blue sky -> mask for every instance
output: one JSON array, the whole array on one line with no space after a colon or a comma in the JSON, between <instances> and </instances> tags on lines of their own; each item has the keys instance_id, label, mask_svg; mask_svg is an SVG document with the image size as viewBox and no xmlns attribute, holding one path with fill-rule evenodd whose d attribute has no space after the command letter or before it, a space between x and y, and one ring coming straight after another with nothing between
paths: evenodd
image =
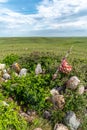
<instances>
[{"instance_id":1,"label":"blue sky","mask_svg":"<svg viewBox=\"0 0 87 130\"><path fill-rule=\"evenodd\" d=\"M48 36L52 37L53 36L57 37L64 36L87 36L87 0L0 0L0 37L12 37L31 36Z\"/></svg>"}]
</instances>

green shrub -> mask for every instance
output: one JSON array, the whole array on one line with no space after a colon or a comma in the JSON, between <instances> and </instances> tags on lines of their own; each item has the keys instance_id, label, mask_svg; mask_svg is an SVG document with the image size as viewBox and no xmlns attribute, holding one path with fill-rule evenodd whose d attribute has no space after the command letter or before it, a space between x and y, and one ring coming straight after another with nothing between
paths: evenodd
<instances>
[{"instance_id":1,"label":"green shrub","mask_svg":"<svg viewBox=\"0 0 87 130\"><path fill-rule=\"evenodd\" d=\"M15 109L16 109L13 103L6 105L5 106L1 100L0 102L0 130L10 130L8 129L15 130L21 130L19 129L25 130L27 127L27 123L25 121L18 113Z\"/></svg>"},{"instance_id":2,"label":"green shrub","mask_svg":"<svg viewBox=\"0 0 87 130\"><path fill-rule=\"evenodd\" d=\"M31 53L29 56L25 55L27 56L23 56L19 58L19 62L21 65L22 66L28 69L30 73L31 72L34 71L37 64L40 63L42 67L42 69L45 69L46 71L46 73L50 73L51 74L55 72L58 65L60 61L60 57L58 55L58 57L49 53L44 53L35 52Z\"/></svg>"},{"instance_id":3,"label":"green shrub","mask_svg":"<svg viewBox=\"0 0 87 130\"><path fill-rule=\"evenodd\" d=\"M11 65L18 60L19 56L18 58L18 55L14 54L9 54L11 55L8 55L4 58L2 62L9 66L10 65Z\"/></svg>"},{"instance_id":4,"label":"green shrub","mask_svg":"<svg viewBox=\"0 0 87 130\"><path fill-rule=\"evenodd\" d=\"M65 116L65 112L62 110L53 110L52 112L51 121L53 126L57 123L63 122L64 116Z\"/></svg>"},{"instance_id":5,"label":"green shrub","mask_svg":"<svg viewBox=\"0 0 87 130\"><path fill-rule=\"evenodd\" d=\"M64 109L65 113L66 112L69 110L71 110L75 112L80 112L78 111L82 112L83 112L83 111L86 107L87 102L86 97L87 99L87 95L83 94L85 95L79 95L76 91L68 90L67 88L67 92L65 94L65 103L66 101Z\"/></svg>"},{"instance_id":6,"label":"green shrub","mask_svg":"<svg viewBox=\"0 0 87 130\"><path fill-rule=\"evenodd\" d=\"M60 110L56 111L52 109L52 104L45 101L46 98L50 96L50 90L55 87L58 86L64 86L67 80L72 76L78 76L78 77L83 85L87 85L87 70L86 61L83 59L68 59L69 63L71 63L71 64L73 68L72 72L68 74L64 74L59 72L56 80L54 81L52 81L52 76L56 70L59 65L61 61L61 56L49 55L51 54L37 53L35 52L31 54L32 55L21 57L18 60L18 61L22 67L24 67L28 69L28 74L24 77L16 77L13 75L11 75L11 79L7 82L4 82L2 85L2 90L4 95L6 96L10 96L22 106L25 107L26 112L28 108L29 109L32 109L36 111L41 115L42 114L44 110L50 110L52 115L51 120L51 121L53 125L57 122L62 122L64 116L67 111L71 110L77 113L79 118L79 116L81 117L79 114L80 111L80 114L83 114L84 109L86 108L87 100L87 94L80 95L75 91L71 91L73 90L66 89L66 93L64 94L65 100L65 106L63 110ZM45 74L41 74L37 76L35 74L35 68L38 63L41 63L42 67L45 71ZM7 60L7 63L8 65L13 63L14 62L14 58L10 61L11 60ZM83 128L85 129L86 123L86 118L83 122L82 127ZM11 59L9 58L8 58L6 59Z\"/></svg>"},{"instance_id":7,"label":"green shrub","mask_svg":"<svg viewBox=\"0 0 87 130\"><path fill-rule=\"evenodd\" d=\"M50 75L46 74L48 75L40 75L36 76L33 74L29 74L31 75L27 75L26 77L15 77L7 82L2 84L4 91L3 91L5 95L7 95L11 96L20 103L20 104L28 107L37 110L39 112L43 110L44 109L48 109L46 108L50 107L50 104L46 102L45 103L46 96L47 98L50 94L49 91L49 87Z\"/></svg>"}]
</instances>

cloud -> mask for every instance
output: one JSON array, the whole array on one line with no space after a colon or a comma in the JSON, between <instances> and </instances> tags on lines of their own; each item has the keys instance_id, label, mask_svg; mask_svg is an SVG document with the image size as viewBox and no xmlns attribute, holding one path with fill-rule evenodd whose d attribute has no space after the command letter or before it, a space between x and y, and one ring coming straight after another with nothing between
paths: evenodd
<instances>
[{"instance_id":1,"label":"cloud","mask_svg":"<svg viewBox=\"0 0 87 130\"><path fill-rule=\"evenodd\" d=\"M86 31L87 33L87 16L85 12L87 12L87 1L85 0L72 0L74 1L66 0L44 0L38 4L36 5L37 13L35 14L23 14L21 11L20 13L16 12L15 11L8 8L6 8L3 6L0 7L0 29L3 35L5 34L7 37L7 35L16 36L28 36L34 35L39 36L44 35L51 36L53 35L58 36L63 34L63 35L67 34L68 36L71 31L72 33L70 34L75 35L76 35L78 31L75 30L83 31L81 32ZM0 2L7 2L7 0L0 0ZM78 33L78 35L80 34L81 36L81 33Z\"/></svg>"},{"instance_id":2,"label":"cloud","mask_svg":"<svg viewBox=\"0 0 87 130\"><path fill-rule=\"evenodd\" d=\"M50 29L59 29L60 31L61 27L63 29L68 29L68 27L70 28L85 29L83 30L87 29L87 17L86 13L84 13L85 12L87 12L87 2L86 0L82 1L84 0L72 0L74 1L66 0L50 0L52 1L46 0L42 0L44 1L40 3L37 7L39 16L43 17L42 18L41 22L43 26L42 27L43 29L45 25L47 30L47 28ZM83 11L83 14L82 13Z\"/></svg>"},{"instance_id":3,"label":"cloud","mask_svg":"<svg viewBox=\"0 0 87 130\"><path fill-rule=\"evenodd\" d=\"M9 0L0 0L0 3L4 3L8 1Z\"/></svg>"},{"instance_id":4,"label":"cloud","mask_svg":"<svg viewBox=\"0 0 87 130\"><path fill-rule=\"evenodd\" d=\"M69 15L77 13L82 10L86 9L87 11L87 1L85 0L71 0L73 1L67 0L50 0L52 1L47 0L43 0L43 2L42 2L37 6L38 12L39 14L46 18L51 18L62 17L62 15L64 15L69 16Z\"/></svg>"}]
</instances>

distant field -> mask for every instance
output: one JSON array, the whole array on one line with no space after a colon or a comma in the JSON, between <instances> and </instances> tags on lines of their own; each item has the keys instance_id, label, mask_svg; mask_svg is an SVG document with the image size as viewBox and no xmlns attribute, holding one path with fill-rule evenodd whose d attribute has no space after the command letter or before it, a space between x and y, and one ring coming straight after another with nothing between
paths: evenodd
<instances>
[{"instance_id":1,"label":"distant field","mask_svg":"<svg viewBox=\"0 0 87 130\"><path fill-rule=\"evenodd\" d=\"M0 59L2 59L7 55L12 53L14 54L23 55L27 54L27 55L32 52L34 51L47 52L51 52L56 54L57 55L65 55L67 51L72 45L73 47L72 52L70 57L74 56L73 57L73 58L75 57L80 58L78 57L82 58L87 59L87 37L85 38L80 38L82 37L78 38L43 38L45 37L39 38L35 38L31 37L33 38L0 38Z\"/></svg>"}]
</instances>

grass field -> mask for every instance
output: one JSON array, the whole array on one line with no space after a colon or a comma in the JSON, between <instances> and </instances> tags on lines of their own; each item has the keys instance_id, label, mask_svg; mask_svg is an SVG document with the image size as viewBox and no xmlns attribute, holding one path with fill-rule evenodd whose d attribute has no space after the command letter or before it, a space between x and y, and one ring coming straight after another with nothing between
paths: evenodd
<instances>
[{"instance_id":1,"label":"grass field","mask_svg":"<svg viewBox=\"0 0 87 130\"><path fill-rule=\"evenodd\" d=\"M80 58L78 57L86 59L87 51L87 40L86 36L85 38L77 37L79 38L43 38L45 37L39 38L35 38L31 37L33 38L0 38L0 59L2 59L7 55L12 53L15 54L21 55L28 54L34 51L47 52L52 52L58 55L62 55L64 56L67 51L72 45L73 47L71 55L72 56L76 58Z\"/></svg>"},{"instance_id":2,"label":"grass field","mask_svg":"<svg viewBox=\"0 0 87 130\"><path fill-rule=\"evenodd\" d=\"M3 72L1 71L0 80L1 78L0 89L0 102L6 101L9 105L9 107L5 108L7 106L4 106L5 110L0 104L0 113L3 112L0 116L0 130L9 130L12 126L12 129L15 128L14 130L21 130L19 129L26 130L34 130L34 128L36 128L40 127L44 130L53 130L55 123L59 123L63 122L64 116L66 112L70 110L74 111L77 115L77 117L81 120L81 124L78 130L87 130L87 116L84 116L87 108L87 93L82 94L84 95L78 95L77 90L75 91L70 90L66 89L69 91L63 93L65 100L65 105L63 109L52 109L52 104L48 105L45 101L45 99L50 96L49 91L56 86L64 86L66 82L70 77L75 75L79 78L81 82L80 85L84 85L84 87L87 87L87 38L85 37L62 38L58 38L32 37L28 38L22 37L24 38L0 38L0 59L1 63L5 63L8 70L10 69L9 74L10 72L11 78L11 79L6 82L2 81L2 76ZM60 63L62 57L64 57L67 52L71 47L73 47L71 52L68 58L69 64L72 65L72 69L71 73L67 74L62 74L64 73L59 72L56 80L52 81L52 77L57 68L57 67ZM12 65L14 61L17 57L15 59L14 55L9 55L11 54L15 54L19 55L19 59L17 61L20 65L22 67L26 68L28 71L27 75L23 77L16 77L13 69L8 67ZM19 119L19 114L22 109L26 114L28 109L33 110L35 110L36 114L34 118L33 122L28 123L30 122L25 123L25 120ZM42 67L45 71L45 73L37 76L35 74L35 68L37 63L41 63ZM46 109L50 112L51 112L51 116L50 120L47 120L43 118L43 113ZM15 119L13 122L13 115L15 115ZM38 52L45 52L43 53L37 53ZM13 107L15 111L12 111ZM29 55L31 52L32 54L33 55ZM79 85L77 89L80 87Z\"/></svg>"}]
</instances>

